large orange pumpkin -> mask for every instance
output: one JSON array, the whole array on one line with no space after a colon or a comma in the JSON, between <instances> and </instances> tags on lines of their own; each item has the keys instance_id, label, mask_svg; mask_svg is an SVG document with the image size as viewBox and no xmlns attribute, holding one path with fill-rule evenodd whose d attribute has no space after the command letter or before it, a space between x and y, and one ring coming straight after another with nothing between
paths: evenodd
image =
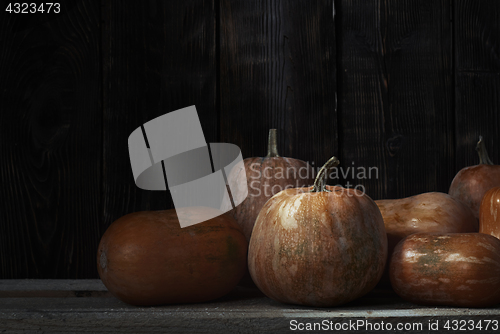
<instances>
[{"instance_id":1,"label":"large orange pumpkin","mask_svg":"<svg viewBox=\"0 0 500 334\"><path fill-rule=\"evenodd\" d=\"M378 207L370 197L356 190L324 185L324 177L328 168L338 164L338 160L334 157L322 168L316 179L314 186L284 190L271 198L260 211L254 227L249 247L249 268L252 279L261 291L269 297L281 302L313 306L329 307L349 302L369 292L378 282L382 274L387 256L387 238L382 217Z\"/></svg>"},{"instance_id":2,"label":"large orange pumpkin","mask_svg":"<svg viewBox=\"0 0 500 334\"><path fill-rule=\"evenodd\" d=\"M233 218L225 214L195 225L181 228L175 210L130 213L122 217L113 223L104 234L99 245L97 260L99 274L104 284L113 295L125 302L136 305L157 305L161 304L202 302L221 297L233 289L246 271L247 242L240 228ZM205 208L189 208L194 220L199 214L213 209Z\"/></svg>"}]
</instances>

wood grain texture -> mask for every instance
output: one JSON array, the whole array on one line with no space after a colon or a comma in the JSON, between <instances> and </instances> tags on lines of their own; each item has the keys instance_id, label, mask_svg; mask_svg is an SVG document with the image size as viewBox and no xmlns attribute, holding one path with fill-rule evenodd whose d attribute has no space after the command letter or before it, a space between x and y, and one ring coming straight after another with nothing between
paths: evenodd
<instances>
[{"instance_id":1,"label":"wood grain texture","mask_svg":"<svg viewBox=\"0 0 500 334\"><path fill-rule=\"evenodd\" d=\"M0 298L63 298L86 297L113 297L104 285L100 279L81 279L77 280L61 279L45 279L41 280L29 279L2 279L0 282Z\"/></svg>"},{"instance_id":2,"label":"wood grain texture","mask_svg":"<svg viewBox=\"0 0 500 334\"><path fill-rule=\"evenodd\" d=\"M456 69L461 72L466 71L493 72L500 72L500 2L493 0L474 1L472 0L456 0L454 4L455 51L456 65Z\"/></svg>"},{"instance_id":3,"label":"wood grain texture","mask_svg":"<svg viewBox=\"0 0 500 334\"><path fill-rule=\"evenodd\" d=\"M96 276L95 261L91 254L95 254L99 236L102 139L100 132L101 127L100 96L100 43L99 0L82 0L57 17L28 24L24 15L5 13L3 6L0 15L0 257L0 278L35 277L39 278Z\"/></svg>"},{"instance_id":4,"label":"wood grain texture","mask_svg":"<svg viewBox=\"0 0 500 334\"><path fill-rule=\"evenodd\" d=\"M136 187L131 170L128 152L128 137L132 131L146 122L166 113L195 104L207 142L216 142L218 129L215 105L216 82L215 35L215 10L213 1L165 1L133 2L124 6L121 1L107 0L103 2L104 98L104 172L103 176L104 216L101 226L101 234L115 220L128 213L138 211L167 209L174 208L170 192L160 191L145 191Z\"/></svg>"},{"instance_id":5,"label":"wood grain texture","mask_svg":"<svg viewBox=\"0 0 500 334\"><path fill-rule=\"evenodd\" d=\"M500 164L500 137L499 133L500 129L499 109L500 105L500 95L498 90L500 86L500 76L495 73L482 73L466 72L468 73L457 72L456 79L456 137L457 145L456 168L455 173L465 167L479 164L479 157L475 149L480 135L484 137L486 148L491 160L496 164Z\"/></svg>"},{"instance_id":6,"label":"wood grain texture","mask_svg":"<svg viewBox=\"0 0 500 334\"><path fill-rule=\"evenodd\" d=\"M266 297L256 289L237 287L227 295L221 298L207 303L159 306L154 308L130 306L114 298L105 298L105 288L96 280L51 280L47 282L35 280L30 284L17 284L13 282L4 287L0 283L0 293L30 291L37 293L40 297L1 298L0 309L0 331L11 333L41 332L88 333L151 333L155 332L184 333L291 333L292 320L302 323L320 323L325 319L334 326L324 332L358 333L392 332L372 330L384 324L384 329L391 325L394 331L398 323L407 323L413 326L420 323L420 327L413 327L412 333L429 333L429 322L439 322L441 329L446 321L459 321L500 320L500 308L477 309L425 307L405 302L392 291L384 290L375 290L355 301L335 308L312 308L278 303ZM369 325L349 330L349 321L355 323L360 319L371 324L371 330ZM497 333L490 324L487 331L484 326L480 333ZM343 324L344 330L335 327ZM319 330L307 331L317 333L323 332ZM54 297L46 298L47 293Z\"/></svg>"},{"instance_id":7,"label":"wood grain texture","mask_svg":"<svg viewBox=\"0 0 500 334\"><path fill-rule=\"evenodd\" d=\"M484 136L492 160L500 165L499 139L500 31L500 2L495 0L387 0L247 1L225 0L149 1L126 3L115 0L67 0L63 15L10 15L0 7L0 278L96 277L95 254L101 235L113 221L129 212L173 208L170 192L146 192L135 186L130 166L127 143L129 134L143 123L171 111L195 104L207 142L229 142L240 146L244 157L265 156L268 128L277 128L279 154L308 161L319 167L332 155L338 156L345 174L347 167L378 167L378 178L360 179L358 175L329 183L362 184L373 199L404 197L427 191L447 191L452 178L463 167L479 163L474 148L480 134Z\"/></svg>"},{"instance_id":8,"label":"wood grain texture","mask_svg":"<svg viewBox=\"0 0 500 334\"><path fill-rule=\"evenodd\" d=\"M500 141L499 94L498 90L500 82L500 30L499 26L500 8L500 1L480 1L480 2L460 0L456 2L454 10L455 24L455 52L456 64L455 68L456 84L456 173L462 168L480 163L475 148L476 144L480 135L484 137L486 147L494 164L500 164L500 156L499 145Z\"/></svg>"},{"instance_id":9,"label":"wood grain texture","mask_svg":"<svg viewBox=\"0 0 500 334\"><path fill-rule=\"evenodd\" d=\"M278 131L278 150L280 155L305 160L319 168L331 156L338 154L336 99L336 43L332 1L248 1L220 0L220 95L221 141L232 142L240 147L244 158L266 155L268 129L275 127Z\"/></svg>"},{"instance_id":10,"label":"wood grain texture","mask_svg":"<svg viewBox=\"0 0 500 334\"><path fill-rule=\"evenodd\" d=\"M339 59L341 76L340 91L342 97L339 112L342 121L340 142L341 158L344 167L377 167L379 172L378 179L359 179L356 174L353 183L364 185L367 193L374 199L399 198L429 191L447 191L454 160L453 152L452 65L452 33L450 19L451 1L379 1L375 2L357 1L340 1L341 42Z\"/></svg>"}]
</instances>

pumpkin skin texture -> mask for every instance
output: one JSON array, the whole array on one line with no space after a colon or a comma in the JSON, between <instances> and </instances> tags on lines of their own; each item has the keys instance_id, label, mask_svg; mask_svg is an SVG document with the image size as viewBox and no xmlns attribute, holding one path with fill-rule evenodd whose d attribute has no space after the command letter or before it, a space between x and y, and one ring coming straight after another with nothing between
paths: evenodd
<instances>
[{"instance_id":1,"label":"pumpkin skin texture","mask_svg":"<svg viewBox=\"0 0 500 334\"><path fill-rule=\"evenodd\" d=\"M500 240L490 235L479 233L418 233L409 236L400 242L395 248L390 265L390 279L395 292L402 298L414 303L425 305L443 305L459 307L488 307L500 303Z\"/></svg>"},{"instance_id":2,"label":"pumpkin skin texture","mask_svg":"<svg viewBox=\"0 0 500 334\"><path fill-rule=\"evenodd\" d=\"M132 213L124 216L112 223L103 236L99 245L97 259L99 275L104 284L114 296L127 303L135 305L154 305L178 303L191 303L207 301L223 296L234 288L245 272L246 268L247 242L241 230L233 218L225 214L192 226L181 228L174 209L164 211L149 211ZM195 218L199 210L213 210L208 208L189 208Z\"/></svg>"},{"instance_id":3,"label":"pumpkin skin texture","mask_svg":"<svg viewBox=\"0 0 500 334\"><path fill-rule=\"evenodd\" d=\"M310 192L314 187L308 187L284 190L271 198L263 207L256 221L249 247L249 268L252 279L261 291L269 297L280 302L320 307L330 307L346 303L360 297L368 292L376 285L382 274L387 256L387 240L382 217L376 205L370 197L356 190L333 186L324 186L327 191Z\"/></svg>"},{"instance_id":4,"label":"pumpkin skin texture","mask_svg":"<svg viewBox=\"0 0 500 334\"><path fill-rule=\"evenodd\" d=\"M264 204L275 194L285 189L302 187L311 185L314 181L314 172L311 166L306 162L301 160L279 156L277 150L276 129L270 129L268 143L268 153L266 157L253 157L244 159L242 164L239 165L230 172L228 179L230 184L243 185L248 185L248 187L242 188L231 189L233 197L241 197L244 192L248 191L247 198L239 205L234 208L230 212L241 227L248 242L250 241L254 225L257 217ZM247 270L239 285L249 287L255 287L254 281L253 283L247 268ZM222 205L228 206L232 204L227 202Z\"/></svg>"},{"instance_id":5,"label":"pumpkin skin texture","mask_svg":"<svg viewBox=\"0 0 500 334\"><path fill-rule=\"evenodd\" d=\"M244 159L243 162L244 173L241 167L232 171L229 176L229 180L234 180L231 184L248 184L248 196L241 204L234 208L231 212L238 223L241 227L248 242L249 241L257 217L264 204L275 194L285 189L303 187L312 185L314 181L314 173L312 167L306 162L301 160L285 157L280 157L277 152L276 143L276 129L271 129L269 134L268 153L267 157L253 157ZM233 197L239 191L243 192L247 189L234 189Z\"/></svg>"},{"instance_id":6,"label":"pumpkin skin texture","mask_svg":"<svg viewBox=\"0 0 500 334\"><path fill-rule=\"evenodd\" d=\"M479 232L492 235L500 240L500 187L494 187L486 192L482 200L480 208L480 219Z\"/></svg>"},{"instance_id":7,"label":"pumpkin skin texture","mask_svg":"<svg viewBox=\"0 0 500 334\"><path fill-rule=\"evenodd\" d=\"M483 164L464 168L455 176L450 187L449 194L467 204L472 210L477 219L479 217L479 210L482 199L487 191L493 187L500 186L500 166L494 165L488 165Z\"/></svg>"},{"instance_id":8,"label":"pumpkin skin texture","mask_svg":"<svg viewBox=\"0 0 500 334\"><path fill-rule=\"evenodd\" d=\"M397 244L408 235L421 232L432 233L457 233L478 232L478 222L469 207L447 194L438 192L429 192L401 199L391 200L379 200L375 201L381 212L384 222L388 240L388 255L387 264L389 264L394 249ZM381 280L381 285L389 285L389 268L387 267Z\"/></svg>"},{"instance_id":9,"label":"pumpkin skin texture","mask_svg":"<svg viewBox=\"0 0 500 334\"><path fill-rule=\"evenodd\" d=\"M476 218L479 219L479 211L482 199L487 191L492 188L500 186L500 165L494 165L489 158L481 136L476 149L477 150L480 158L480 164L474 166L466 167L460 170L453 179L448 193L455 198L460 200L471 208Z\"/></svg>"}]
</instances>

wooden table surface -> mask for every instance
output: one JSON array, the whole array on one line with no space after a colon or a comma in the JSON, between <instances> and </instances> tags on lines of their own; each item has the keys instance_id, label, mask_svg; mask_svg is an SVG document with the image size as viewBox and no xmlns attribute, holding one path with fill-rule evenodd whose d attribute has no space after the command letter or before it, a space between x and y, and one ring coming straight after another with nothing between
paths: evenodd
<instances>
[{"instance_id":1,"label":"wooden table surface","mask_svg":"<svg viewBox=\"0 0 500 334\"><path fill-rule=\"evenodd\" d=\"M238 287L226 296L215 301L197 304L173 305L154 307L137 307L128 305L111 296L100 280L0 280L0 333L85 332L120 332L143 333L159 332L176 333L279 333L306 332L298 329L317 322L317 332L366 333L381 333L390 326L395 333L399 324L413 327L405 333L433 333L442 332L451 333L454 325L459 329L465 323L461 332L475 332L488 333L499 332L494 327L495 322L500 322L500 307L483 309L418 306L404 301L391 291L375 290L363 298L342 306L333 308L315 308L283 304L271 300L255 289ZM472 326L472 322L475 326L482 325L482 330L467 331L467 326ZM439 331L430 330L429 325L438 322ZM448 331L443 327L448 321L451 327ZM484 327L489 324L488 330Z\"/></svg>"}]
</instances>

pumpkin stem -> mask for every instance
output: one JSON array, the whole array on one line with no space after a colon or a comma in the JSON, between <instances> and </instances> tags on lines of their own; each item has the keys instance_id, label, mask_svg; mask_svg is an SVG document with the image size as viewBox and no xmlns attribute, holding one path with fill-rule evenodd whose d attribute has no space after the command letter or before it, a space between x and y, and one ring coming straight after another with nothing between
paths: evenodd
<instances>
[{"instance_id":1,"label":"pumpkin stem","mask_svg":"<svg viewBox=\"0 0 500 334\"><path fill-rule=\"evenodd\" d=\"M325 189L326 181L328 174L328 170L339 165L340 161L334 156L331 158L323 165L315 179L313 187L310 192L320 192L329 191Z\"/></svg>"},{"instance_id":2,"label":"pumpkin stem","mask_svg":"<svg viewBox=\"0 0 500 334\"><path fill-rule=\"evenodd\" d=\"M269 130L268 143L268 149L266 158L273 157L281 157L278 155L277 146L277 130L275 129L271 129Z\"/></svg>"},{"instance_id":3,"label":"pumpkin stem","mask_svg":"<svg viewBox=\"0 0 500 334\"><path fill-rule=\"evenodd\" d=\"M482 136L479 136L479 140L476 147L476 152L477 150L480 160L480 164L494 165L492 161L490 159L485 146Z\"/></svg>"}]
</instances>

